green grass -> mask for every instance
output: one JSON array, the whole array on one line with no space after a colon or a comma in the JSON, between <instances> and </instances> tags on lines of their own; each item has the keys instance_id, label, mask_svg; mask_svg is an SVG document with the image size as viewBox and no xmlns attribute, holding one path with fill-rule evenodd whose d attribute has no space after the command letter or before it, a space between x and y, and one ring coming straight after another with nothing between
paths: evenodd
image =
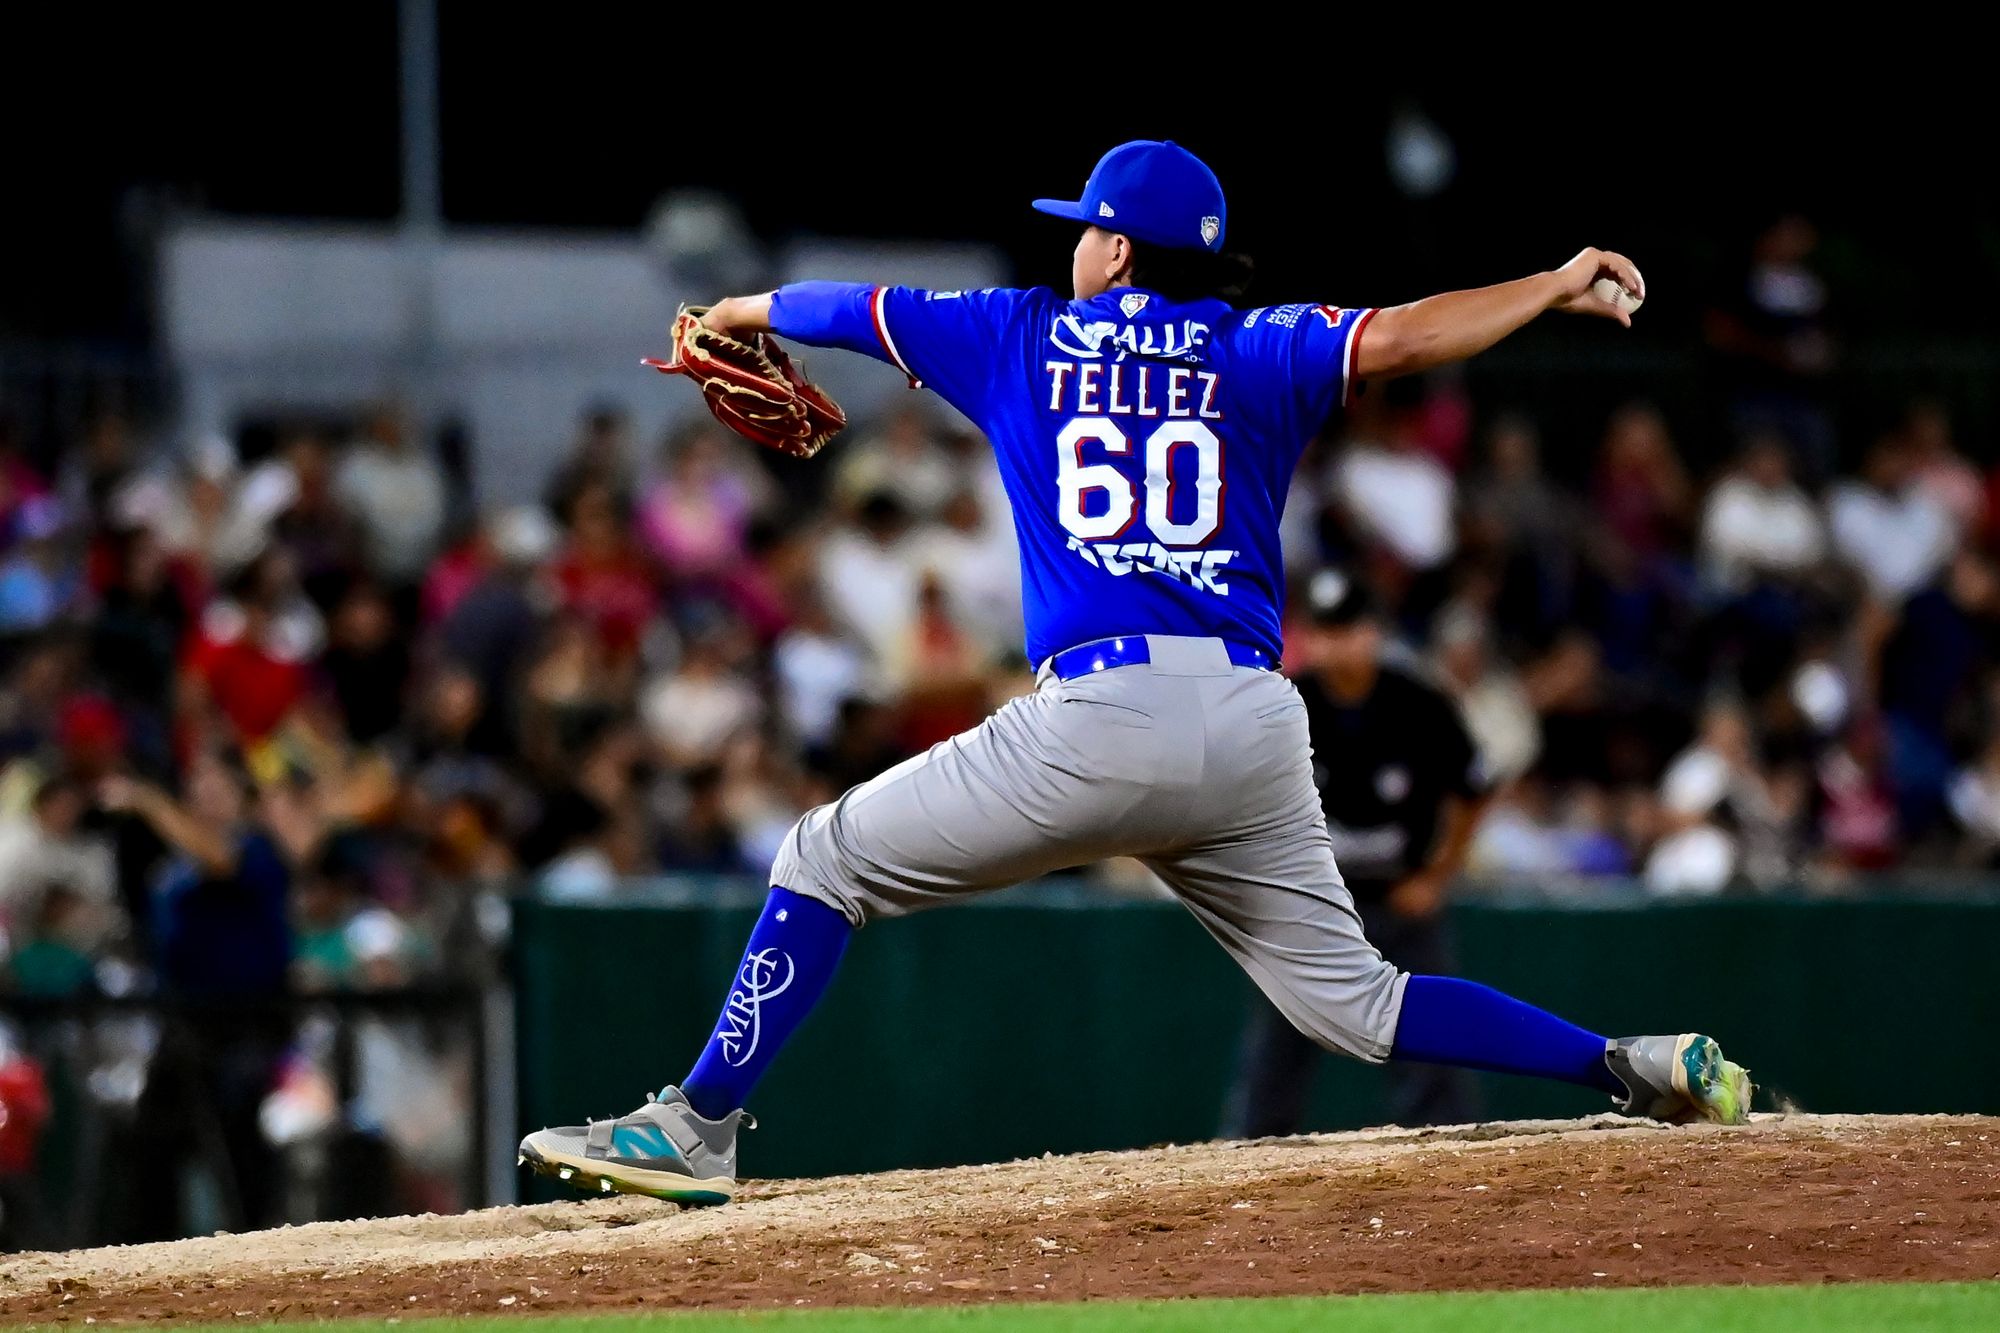
<instances>
[{"instance_id":1,"label":"green grass","mask_svg":"<svg viewBox=\"0 0 2000 1333\"><path fill-rule=\"evenodd\" d=\"M1603 1333L1608 1329L1642 1329L1649 1333L1766 1333L1775 1328L1819 1333L2000 1329L2000 1283L1669 1288L1055 1304L1000 1304L918 1308L665 1313L639 1316L504 1317L451 1320L452 1333L724 1333L733 1329L782 1333L848 1333L878 1329L896 1333L960 1330L970 1333L1274 1333L1326 1329L1347 1333L1456 1333ZM340 1333L412 1333L413 1324L447 1321L411 1320L398 1325L361 1321L340 1324ZM243 1330L242 1323L209 1327Z\"/></svg>"}]
</instances>

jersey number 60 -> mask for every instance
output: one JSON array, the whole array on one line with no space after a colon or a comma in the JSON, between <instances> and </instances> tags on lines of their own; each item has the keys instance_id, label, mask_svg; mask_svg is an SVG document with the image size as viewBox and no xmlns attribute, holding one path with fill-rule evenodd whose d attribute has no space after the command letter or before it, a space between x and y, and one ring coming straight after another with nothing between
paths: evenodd
<instances>
[{"instance_id":1,"label":"jersey number 60","mask_svg":"<svg viewBox=\"0 0 2000 1333\"><path fill-rule=\"evenodd\" d=\"M1179 420L1163 423L1145 439L1145 517L1148 528L1163 546L1198 546L1208 541L1220 527L1223 492L1221 440L1204 423ZM1098 416L1072 419L1057 436L1059 519L1064 529L1079 539L1096 541L1119 537L1129 528L1139 508L1135 485L1111 462L1083 463L1082 445L1095 440L1110 454L1129 455L1132 443L1113 421ZM1174 522L1175 488L1171 467L1175 450L1186 447L1196 452L1194 514L1185 521ZM1086 516L1084 498L1096 490L1108 496L1102 512Z\"/></svg>"}]
</instances>

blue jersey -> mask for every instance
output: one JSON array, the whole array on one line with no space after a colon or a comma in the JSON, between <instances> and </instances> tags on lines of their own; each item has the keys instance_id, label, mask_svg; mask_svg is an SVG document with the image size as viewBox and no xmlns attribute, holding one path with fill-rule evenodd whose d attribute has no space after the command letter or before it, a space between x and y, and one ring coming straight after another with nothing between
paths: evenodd
<instances>
[{"instance_id":1,"label":"blue jersey","mask_svg":"<svg viewBox=\"0 0 2000 1333\"><path fill-rule=\"evenodd\" d=\"M1018 533L1029 661L1036 663L1065 648L1114 635L1217 636L1278 655L1284 580L1278 522L1300 452L1346 403L1360 332L1374 311L1299 304L1239 311L1216 299L1179 304L1144 289L1116 288L1086 301L1066 301L1047 288L946 292L814 282L780 288L770 306L773 331L805 344L847 348L888 362L943 396L983 430L994 447Z\"/></svg>"}]
</instances>

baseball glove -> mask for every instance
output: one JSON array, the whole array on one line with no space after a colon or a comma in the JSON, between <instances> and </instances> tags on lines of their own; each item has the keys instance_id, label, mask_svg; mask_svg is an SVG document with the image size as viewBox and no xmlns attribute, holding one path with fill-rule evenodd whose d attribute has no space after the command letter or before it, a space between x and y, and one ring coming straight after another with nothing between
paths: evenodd
<instances>
[{"instance_id":1,"label":"baseball glove","mask_svg":"<svg viewBox=\"0 0 2000 1333\"><path fill-rule=\"evenodd\" d=\"M709 307L681 306L671 330L672 351L668 359L647 358L641 362L666 374L684 374L698 382L709 410L722 424L751 441L799 457L811 457L846 426L845 412L824 393L806 380L774 338L761 331L745 340L707 328L700 319Z\"/></svg>"}]
</instances>

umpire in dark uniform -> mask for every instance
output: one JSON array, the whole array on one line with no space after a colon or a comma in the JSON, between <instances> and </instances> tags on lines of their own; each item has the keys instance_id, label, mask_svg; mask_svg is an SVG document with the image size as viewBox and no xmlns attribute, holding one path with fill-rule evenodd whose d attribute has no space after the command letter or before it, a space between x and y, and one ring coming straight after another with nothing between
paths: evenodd
<instances>
[{"instance_id":1,"label":"umpire in dark uniform","mask_svg":"<svg viewBox=\"0 0 2000 1333\"><path fill-rule=\"evenodd\" d=\"M1401 970L1432 974L1453 972L1451 946L1442 912L1450 883L1462 869L1477 825L1490 799L1490 782L1456 704L1416 664L1388 648L1366 589L1342 571L1326 569L1309 584L1309 669L1295 680L1307 708L1315 775L1336 858L1370 940ZM1227 1137L1258 1137L1298 1133L1320 1049L1259 996L1244 1038L1241 1065L1224 1111ZM1476 1118L1475 1092L1463 1071L1436 1065L1391 1065L1393 1123L1415 1125L1469 1122Z\"/></svg>"}]
</instances>

